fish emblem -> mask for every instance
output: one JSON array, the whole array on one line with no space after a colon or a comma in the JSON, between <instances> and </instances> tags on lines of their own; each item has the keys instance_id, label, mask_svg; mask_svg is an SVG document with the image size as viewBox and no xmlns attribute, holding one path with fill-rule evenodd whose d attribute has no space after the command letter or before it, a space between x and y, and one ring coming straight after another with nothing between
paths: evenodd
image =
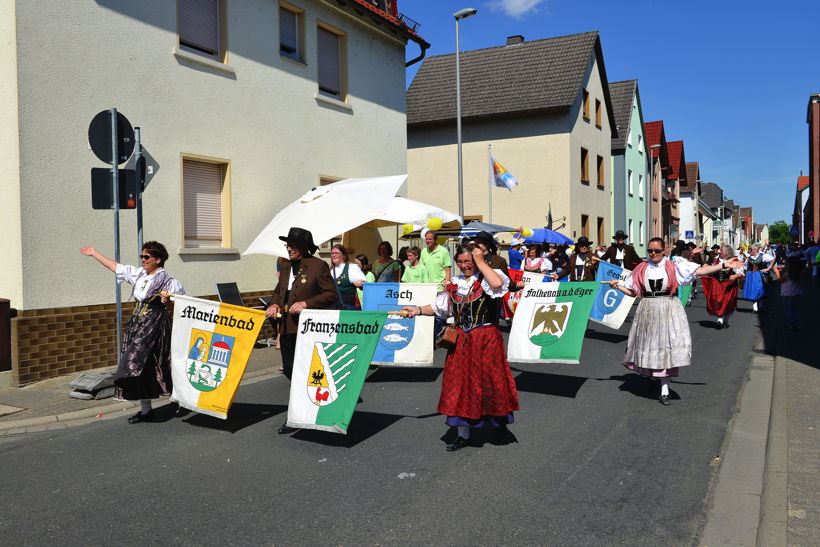
<instances>
[{"instance_id":1,"label":"fish emblem","mask_svg":"<svg viewBox=\"0 0 820 547\"><path fill-rule=\"evenodd\" d=\"M393 331L405 331L409 330L409 327L400 323L396 322L386 322L383 327L384 330Z\"/></svg>"},{"instance_id":2,"label":"fish emblem","mask_svg":"<svg viewBox=\"0 0 820 547\"><path fill-rule=\"evenodd\" d=\"M382 337L382 341L383 340L387 342L403 342L408 340L409 339L399 334L394 333Z\"/></svg>"}]
</instances>

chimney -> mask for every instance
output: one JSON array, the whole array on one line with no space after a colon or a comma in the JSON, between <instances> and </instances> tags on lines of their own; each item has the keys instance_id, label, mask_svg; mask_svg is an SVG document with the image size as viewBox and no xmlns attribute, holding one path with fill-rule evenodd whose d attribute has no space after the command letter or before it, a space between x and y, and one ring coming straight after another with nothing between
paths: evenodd
<instances>
[{"instance_id":1,"label":"chimney","mask_svg":"<svg viewBox=\"0 0 820 547\"><path fill-rule=\"evenodd\" d=\"M507 39L506 44L507 46L523 44L525 40L524 39L523 35L514 35L512 36L508 36Z\"/></svg>"}]
</instances>

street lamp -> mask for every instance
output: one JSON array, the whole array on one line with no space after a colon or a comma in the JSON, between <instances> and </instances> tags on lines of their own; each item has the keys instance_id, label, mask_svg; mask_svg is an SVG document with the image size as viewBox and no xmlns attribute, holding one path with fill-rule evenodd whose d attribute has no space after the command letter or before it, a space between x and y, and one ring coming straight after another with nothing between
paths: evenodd
<instances>
[{"instance_id":1,"label":"street lamp","mask_svg":"<svg viewBox=\"0 0 820 547\"><path fill-rule=\"evenodd\" d=\"M465 8L453 14L455 21L456 51L456 107L457 129L457 167L458 189L458 208L459 214L463 221L464 213L463 180L462 157L461 107L460 80L460 62L459 39L459 21L477 14L477 10L472 8Z\"/></svg>"}]
</instances>

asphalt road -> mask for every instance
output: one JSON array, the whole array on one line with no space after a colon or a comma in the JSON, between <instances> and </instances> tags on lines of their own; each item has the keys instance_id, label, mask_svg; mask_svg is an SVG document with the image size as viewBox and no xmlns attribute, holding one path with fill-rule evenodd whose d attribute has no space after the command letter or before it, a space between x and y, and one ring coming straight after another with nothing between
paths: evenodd
<instances>
[{"instance_id":1,"label":"asphalt road","mask_svg":"<svg viewBox=\"0 0 820 547\"><path fill-rule=\"evenodd\" d=\"M2 437L0 441L0 538L3 545L146 545L384 545L692 545L706 519L708 490L753 346L758 318L743 301L728 330L714 331L700 300L688 311L694 343L693 362L672 385L672 406L661 406L645 381L620 366L629 324L617 332L591 322L580 365L512 365L522 407L511 430L516 441L501 446L474 435L474 445L452 454L443 449L455 436L435 412L442 369L379 369L370 374L347 436L309 430L282 437L275 432L285 418L288 384L282 376L241 388L227 422L199 414L173 419L170 404L160 410L165 422L130 425L119 419L56 431Z\"/></svg>"}]
</instances>

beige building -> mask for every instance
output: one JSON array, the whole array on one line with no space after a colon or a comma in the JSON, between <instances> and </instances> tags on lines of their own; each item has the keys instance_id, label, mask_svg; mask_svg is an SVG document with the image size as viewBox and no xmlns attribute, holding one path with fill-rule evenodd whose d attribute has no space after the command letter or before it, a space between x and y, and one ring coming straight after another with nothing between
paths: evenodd
<instances>
[{"instance_id":1,"label":"beige building","mask_svg":"<svg viewBox=\"0 0 820 547\"><path fill-rule=\"evenodd\" d=\"M105 255L113 255L113 212L91 209L90 168L105 166L88 150L87 127L95 114L114 106L139 128L154 174L144 195L144 239L164 242L171 255L167 268L192 295L213 295L215 282L236 281L247 297L270 292L275 283L273 257L240 255L277 211L321 181L350 177L390 175L406 173L405 50L409 40L417 43L422 54L429 45L405 23L394 2L362 0L187 0L152 2L113 0L86 2L0 0L0 162L0 227L5 251L0 276L0 297L9 299L18 316L12 320L12 360L16 384L113 363L113 275L77 251L83 244L92 243ZM134 211L121 211L122 262L138 264Z\"/></svg>"},{"instance_id":2,"label":"beige building","mask_svg":"<svg viewBox=\"0 0 820 547\"><path fill-rule=\"evenodd\" d=\"M461 81L463 144L464 217L476 217L506 226L544 227L550 204L554 219L566 217L561 232L573 238L585 235L596 241L611 241L611 139L616 132L600 40L597 31L580 34L527 42L520 36L510 37L504 46L461 53ZM451 54L425 58L407 93L409 198L423 200L453 211L458 208L455 102L455 56ZM492 188L493 211L489 210L489 145L495 159L520 182L511 192L503 188Z\"/></svg>"}]
</instances>

